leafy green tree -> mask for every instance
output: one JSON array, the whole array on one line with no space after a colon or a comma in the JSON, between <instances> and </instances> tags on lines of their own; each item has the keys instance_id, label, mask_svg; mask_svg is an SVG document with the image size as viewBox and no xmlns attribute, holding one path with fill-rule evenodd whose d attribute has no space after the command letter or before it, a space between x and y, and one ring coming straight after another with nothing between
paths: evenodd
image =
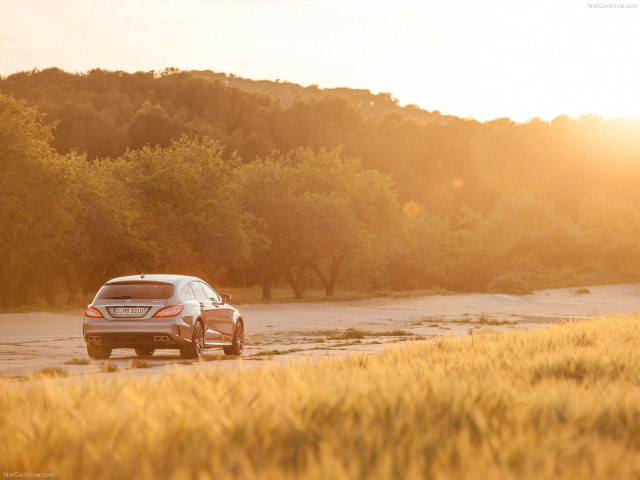
<instances>
[{"instance_id":1,"label":"leafy green tree","mask_svg":"<svg viewBox=\"0 0 640 480\"><path fill-rule=\"evenodd\" d=\"M452 286L457 289L472 290L494 289L523 293L539 286L539 278L556 278L563 269L572 269L584 261L584 245L579 230L570 218L557 212L555 204L552 200L538 198L527 192L514 195L507 195L498 200L492 212L484 218L467 208L457 222L462 226L458 232L459 256L452 269Z\"/></svg>"},{"instance_id":2,"label":"leafy green tree","mask_svg":"<svg viewBox=\"0 0 640 480\"><path fill-rule=\"evenodd\" d=\"M218 142L208 139L190 139L183 137L166 148L146 146L139 150L128 150L119 163L119 175L137 206L144 214L143 224L140 228L144 232L144 240L156 247L155 269L199 272L213 281L221 279L230 268L239 268L247 261L250 248L245 230L245 219L235 203L235 197L232 193L231 174L240 161L236 159L223 160L223 149Z\"/></svg>"},{"instance_id":3,"label":"leafy green tree","mask_svg":"<svg viewBox=\"0 0 640 480\"><path fill-rule=\"evenodd\" d=\"M54 250L64 232L73 225L74 219L66 212L66 201L70 186L69 171L50 145L52 138L52 128L44 123L43 114L10 97L0 95L0 259L0 285L3 306L10 306L19 302L29 302L33 298L28 298L34 287L48 292L52 264L50 253ZM16 294L22 287L22 298L17 299ZM53 301L50 294L47 299Z\"/></svg>"},{"instance_id":4,"label":"leafy green tree","mask_svg":"<svg viewBox=\"0 0 640 480\"><path fill-rule=\"evenodd\" d=\"M340 149L314 151L310 149L298 149L288 155L257 160L240 168L237 177L238 192L240 204L251 216L256 229L254 233L259 240L254 242L253 258L263 289L263 297L269 298L272 285L280 275L290 284L297 298L302 295L305 276L308 271L314 272L329 296L334 293L339 275L345 264L358 257L367 258L390 256L399 228L399 209L395 191L389 179L375 172L364 170L356 160L343 159Z\"/></svg>"},{"instance_id":5,"label":"leafy green tree","mask_svg":"<svg viewBox=\"0 0 640 480\"><path fill-rule=\"evenodd\" d=\"M374 287L380 286L376 273L376 268L386 269L387 263L404 241L405 232L395 186L390 178L375 171L364 169L358 159L343 159L341 147L329 151L322 149L315 155L310 149L298 149L290 154L290 158L300 165L303 182L312 191L339 198L333 200L334 210L327 209L334 217L329 224L332 228L317 228L310 234L316 243L315 249L318 253L311 266L323 285L327 296L333 296L341 270L347 264L359 263L361 272L369 279ZM327 237L322 239L321 232Z\"/></svg>"},{"instance_id":6,"label":"leafy green tree","mask_svg":"<svg viewBox=\"0 0 640 480\"><path fill-rule=\"evenodd\" d=\"M263 299L270 299L273 286L285 265L292 263L289 259L293 253L287 247L287 237L285 230L293 221L289 208L294 204L295 198L292 194L293 174L291 166L272 158L259 159L236 170L234 183L237 200L241 209L249 215L251 228L251 264L257 275L262 288Z\"/></svg>"},{"instance_id":7,"label":"leafy green tree","mask_svg":"<svg viewBox=\"0 0 640 480\"><path fill-rule=\"evenodd\" d=\"M75 220L73 227L65 233L57 251L71 301L78 295L95 291L106 279L125 274L132 274L153 269L157 255L157 244L146 237L149 220L148 213L143 210L129 183L127 175L128 166L123 159L102 159L89 162L84 155L69 154L65 158L67 165L72 169L74 181L70 190L70 208Z\"/></svg>"},{"instance_id":8,"label":"leafy green tree","mask_svg":"<svg viewBox=\"0 0 640 480\"><path fill-rule=\"evenodd\" d=\"M449 273L455 260L459 254L459 250L455 241L456 237L448 218L439 216L426 211L423 206L415 202L408 202L403 209L407 233L406 239L393 257L389 265L392 288L401 290L422 289L439 286L444 287L449 285Z\"/></svg>"},{"instance_id":9,"label":"leafy green tree","mask_svg":"<svg viewBox=\"0 0 640 480\"><path fill-rule=\"evenodd\" d=\"M147 144L165 146L169 144L172 139L180 137L179 130L179 126L174 122L163 108L159 105L152 105L148 102L145 102L132 119L128 129L129 139L129 147L135 149L140 148Z\"/></svg>"},{"instance_id":10,"label":"leafy green tree","mask_svg":"<svg viewBox=\"0 0 640 480\"><path fill-rule=\"evenodd\" d=\"M637 204L621 199L611 198L605 190L601 189L593 192L582 200L578 220L578 224L587 244L589 258L600 261L604 267L613 272L619 272L633 270L637 271L640 266L640 252L638 248L640 241L640 214Z\"/></svg>"}]
</instances>

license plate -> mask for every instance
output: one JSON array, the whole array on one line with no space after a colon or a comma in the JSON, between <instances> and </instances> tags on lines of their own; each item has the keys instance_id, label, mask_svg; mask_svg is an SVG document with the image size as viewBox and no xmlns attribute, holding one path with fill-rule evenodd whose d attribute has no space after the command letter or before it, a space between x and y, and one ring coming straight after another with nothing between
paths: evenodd
<instances>
[{"instance_id":1,"label":"license plate","mask_svg":"<svg viewBox=\"0 0 640 480\"><path fill-rule=\"evenodd\" d=\"M113 314L119 316L139 316L144 315L146 311L146 307L115 307L113 310Z\"/></svg>"}]
</instances>

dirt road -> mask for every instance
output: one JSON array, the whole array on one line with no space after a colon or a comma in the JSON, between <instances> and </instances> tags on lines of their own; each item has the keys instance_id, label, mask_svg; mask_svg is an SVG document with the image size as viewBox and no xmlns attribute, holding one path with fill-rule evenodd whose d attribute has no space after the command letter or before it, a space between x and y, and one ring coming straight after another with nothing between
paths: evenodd
<instances>
[{"instance_id":1,"label":"dirt road","mask_svg":"<svg viewBox=\"0 0 640 480\"><path fill-rule=\"evenodd\" d=\"M342 355L349 352L375 352L407 341L426 340L434 337L467 335L472 330L503 330L541 326L565 319L583 319L593 316L616 313L635 313L640 311L640 284L589 287L585 289L558 289L539 291L529 295L474 294L397 299L381 298L362 301L310 304L241 305L239 309L245 318L247 345L242 359L224 360L221 350L207 350L204 361L191 365L181 359L175 350L162 351L138 364L137 373L161 373L162 366L171 365L180 368L236 367L295 360L302 358ZM46 367L60 367L72 374L80 374L101 366L102 362L91 365L81 365L88 358L82 336L82 312L0 314L0 375L15 378ZM115 350L109 362L118 366L121 371L127 370L136 359L133 349Z\"/></svg>"}]
</instances>

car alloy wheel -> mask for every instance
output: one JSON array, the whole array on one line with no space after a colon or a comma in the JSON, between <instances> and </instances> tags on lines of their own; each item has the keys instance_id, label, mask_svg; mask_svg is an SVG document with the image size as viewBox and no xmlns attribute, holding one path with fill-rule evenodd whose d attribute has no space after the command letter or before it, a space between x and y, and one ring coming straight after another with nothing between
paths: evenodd
<instances>
[{"instance_id":1,"label":"car alloy wheel","mask_svg":"<svg viewBox=\"0 0 640 480\"><path fill-rule=\"evenodd\" d=\"M203 353L204 349L204 330L201 321L197 321L195 325L191 343L190 344L180 348L180 353L183 358L192 359L196 359L200 357Z\"/></svg>"},{"instance_id":2,"label":"car alloy wheel","mask_svg":"<svg viewBox=\"0 0 640 480\"><path fill-rule=\"evenodd\" d=\"M202 356L204 349L204 333L203 328L201 322L197 322L195 329L193 341L194 341L194 345L196 357Z\"/></svg>"},{"instance_id":3,"label":"car alloy wheel","mask_svg":"<svg viewBox=\"0 0 640 480\"><path fill-rule=\"evenodd\" d=\"M244 344L244 329L243 322L239 321L236 327L232 341L232 345L228 347L223 347L224 352L226 355L239 356L241 355L243 350Z\"/></svg>"}]
</instances>

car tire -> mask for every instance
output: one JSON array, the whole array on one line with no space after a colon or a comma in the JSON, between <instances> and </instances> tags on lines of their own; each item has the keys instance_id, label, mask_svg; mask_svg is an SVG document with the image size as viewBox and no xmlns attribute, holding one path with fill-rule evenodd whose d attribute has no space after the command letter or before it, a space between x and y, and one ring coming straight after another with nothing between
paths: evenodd
<instances>
[{"instance_id":1,"label":"car tire","mask_svg":"<svg viewBox=\"0 0 640 480\"><path fill-rule=\"evenodd\" d=\"M227 347L223 347L225 355L236 356L241 356L244 346L244 329L243 322L239 321L237 324L232 341L232 345Z\"/></svg>"},{"instance_id":2,"label":"car tire","mask_svg":"<svg viewBox=\"0 0 640 480\"><path fill-rule=\"evenodd\" d=\"M188 345L184 346L180 348L180 352L182 357L188 359L196 359L202 356L204 349L204 329L201 321L197 321L193 331L192 342Z\"/></svg>"},{"instance_id":3,"label":"car tire","mask_svg":"<svg viewBox=\"0 0 640 480\"><path fill-rule=\"evenodd\" d=\"M112 348L107 347L100 345L87 345L87 351L90 358L96 360L105 360L109 358L112 352Z\"/></svg>"},{"instance_id":4,"label":"car tire","mask_svg":"<svg viewBox=\"0 0 640 480\"><path fill-rule=\"evenodd\" d=\"M155 351L155 348L151 347L136 347L135 350L136 355L139 356L144 357L148 357L153 355Z\"/></svg>"}]
</instances>

